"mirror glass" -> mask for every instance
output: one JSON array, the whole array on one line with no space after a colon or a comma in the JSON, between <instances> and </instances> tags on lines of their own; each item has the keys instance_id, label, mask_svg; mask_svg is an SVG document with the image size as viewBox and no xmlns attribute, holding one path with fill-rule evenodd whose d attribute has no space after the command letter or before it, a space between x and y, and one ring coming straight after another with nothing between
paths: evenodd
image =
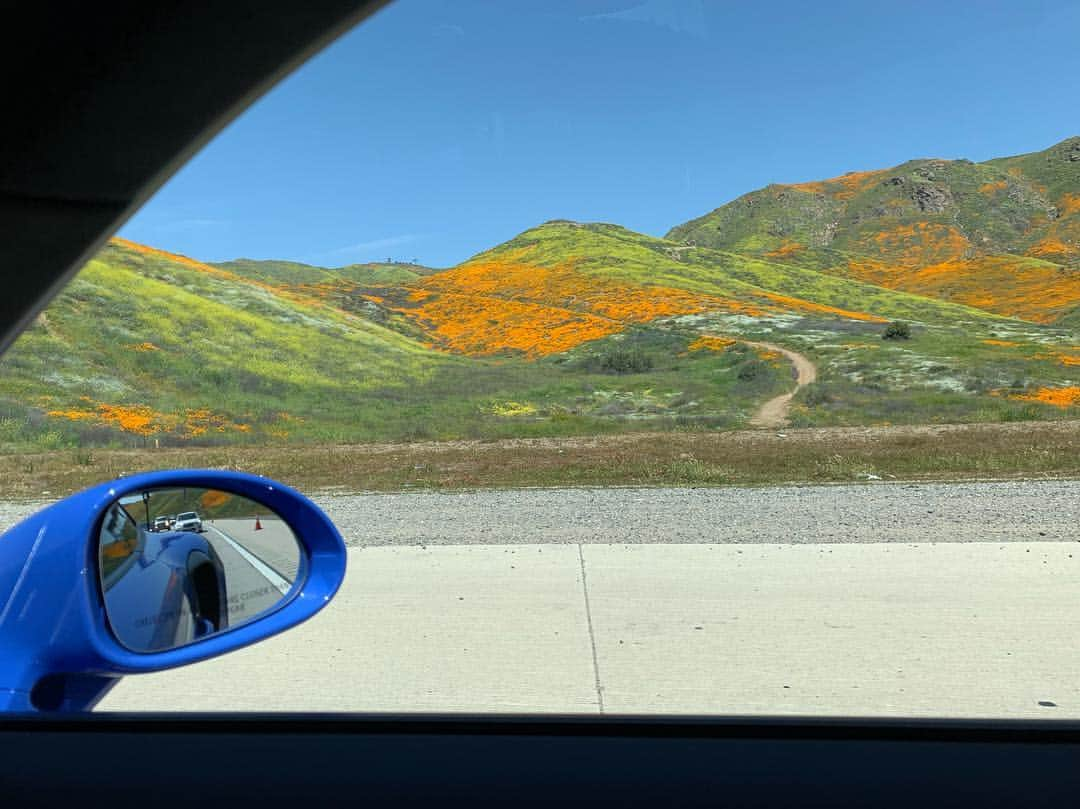
<instances>
[{"instance_id":1,"label":"mirror glass","mask_svg":"<svg viewBox=\"0 0 1080 809\"><path fill-rule=\"evenodd\" d=\"M127 495L114 502L104 515L99 538L99 571L108 620L117 639L126 647L136 652L157 652L179 647L245 623L277 605L288 595L297 577L301 557L300 546L289 526L269 508L242 496L214 489L161 487Z\"/></svg>"}]
</instances>

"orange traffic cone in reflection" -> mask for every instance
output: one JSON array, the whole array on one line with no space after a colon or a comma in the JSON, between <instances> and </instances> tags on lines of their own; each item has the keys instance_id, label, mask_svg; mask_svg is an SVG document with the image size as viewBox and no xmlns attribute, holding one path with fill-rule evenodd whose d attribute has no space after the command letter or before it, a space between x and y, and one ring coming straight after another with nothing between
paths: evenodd
<instances>
[{"instance_id":1,"label":"orange traffic cone in reflection","mask_svg":"<svg viewBox=\"0 0 1080 809\"><path fill-rule=\"evenodd\" d=\"M255 526L254 530L262 530L261 522L260 521L258 516L256 516Z\"/></svg>"}]
</instances>

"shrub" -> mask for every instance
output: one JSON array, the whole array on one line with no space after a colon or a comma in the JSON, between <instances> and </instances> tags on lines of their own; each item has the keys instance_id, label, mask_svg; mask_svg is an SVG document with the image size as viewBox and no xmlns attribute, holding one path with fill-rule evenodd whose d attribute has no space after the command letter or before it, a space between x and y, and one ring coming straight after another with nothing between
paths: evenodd
<instances>
[{"instance_id":1,"label":"shrub","mask_svg":"<svg viewBox=\"0 0 1080 809\"><path fill-rule=\"evenodd\" d=\"M834 402L834 397L829 393L827 389L819 384L812 384L806 390L803 400L809 406L816 406L826 404L830 404Z\"/></svg>"},{"instance_id":2,"label":"shrub","mask_svg":"<svg viewBox=\"0 0 1080 809\"><path fill-rule=\"evenodd\" d=\"M600 367L602 371L619 374L636 373L641 373L649 371L653 368L653 358L637 346L626 348L617 346L608 349L600 358Z\"/></svg>"},{"instance_id":3,"label":"shrub","mask_svg":"<svg viewBox=\"0 0 1080 809\"><path fill-rule=\"evenodd\" d=\"M738 379L742 381L751 381L762 375L767 369L766 363L758 359L751 359L741 364L738 369L737 374Z\"/></svg>"},{"instance_id":4,"label":"shrub","mask_svg":"<svg viewBox=\"0 0 1080 809\"><path fill-rule=\"evenodd\" d=\"M900 321L894 321L887 325L882 335L882 339L889 340L905 339L910 339L911 333L910 327L907 323Z\"/></svg>"}]
</instances>

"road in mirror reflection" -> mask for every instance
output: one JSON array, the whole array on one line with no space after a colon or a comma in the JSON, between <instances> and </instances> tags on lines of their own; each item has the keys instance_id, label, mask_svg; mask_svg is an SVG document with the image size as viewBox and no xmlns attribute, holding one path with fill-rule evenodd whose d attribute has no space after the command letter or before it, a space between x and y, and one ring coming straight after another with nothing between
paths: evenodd
<instances>
[{"instance_id":1,"label":"road in mirror reflection","mask_svg":"<svg viewBox=\"0 0 1080 809\"><path fill-rule=\"evenodd\" d=\"M276 606L288 595L298 574L300 559L299 545L290 527L268 507L238 495L213 488L153 488L122 497L107 510L99 536L99 569L108 620L118 640L132 651L151 652L176 648L242 624Z\"/></svg>"}]
</instances>

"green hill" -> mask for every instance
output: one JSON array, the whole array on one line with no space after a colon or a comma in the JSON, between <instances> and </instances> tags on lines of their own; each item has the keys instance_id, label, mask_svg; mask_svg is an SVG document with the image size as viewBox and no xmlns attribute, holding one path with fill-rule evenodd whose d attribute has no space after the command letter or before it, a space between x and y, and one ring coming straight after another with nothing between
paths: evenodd
<instances>
[{"instance_id":1,"label":"green hill","mask_svg":"<svg viewBox=\"0 0 1080 809\"><path fill-rule=\"evenodd\" d=\"M310 299L284 295L228 271L115 239L69 284L0 362L0 396L7 404L7 417L0 422L0 440L17 440L23 432L54 441L105 441L127 435L166 441L220 442L283 439L295 436L322 439L400 433L427 404L415 391L460 368L465 361L434 352L391 330Z\"/></svg>"},{"instance_id":2,"label":"green hill","mask_svg":"<svg viewBox=\"0 0 1080 809\"><path fill-rule=\"evenodd\" d=\"M399 332L412 328L367 299L374 315L363 306L341 307L336 296L311 291L319 284L287 284L264 270L255 278L119 239L111 241L74 279L0 361L0 447L50 449L107 445L153 446L301 442L319 443L585 434L693 426L738 426L763 399L785 389L787 372L782 362L761 362L752 351L687 351L692 337L631 330L595 350L535 363L517 351L488 359L441 351ZM735 371L744 365L753 370L740 378ZM383 316L396 330L374 321Z\"/></svg>"},{"instance_id":3,"label":"green hill","mask_svg":"<svg viewBox=\"0 0 1080 809\"><path fill-rule=\"evenodd\" d=\"M658 333L776 342L804 353L819 365L819 383L801 393L792 419L801 425L983 420L1056 415L1053 390L1073 389L1080 350L1075 332L1039 326L945 301L891 290L772 259L753 257L645 236L614 225L554 221L532 229L448 271L371 295L382 306L409 319L439 347L475 356L519 354L535 358L573 356L598 352L632 327ZM885 322L896 318L912 324L913 334L909 340L882 341Z\"/></svg>"},{"instance_id":4,"label":"green hill","mask_svg":"<svg viewBox=\"0 0 1080 809\"><path fill-rule=\"evenodd\" d=\"M980 310L896 292L872 285L846 279L780 260L743 255L729 251L687 246L669 239L658 239L609 224L586 224L558 221L536 227L501 245L470 259L463 267L511 258L539 266L573 265L576 271L589 278L613 280L650 287L666 287L784 311L807 313L821 312L823 307L833 307L855 315L879 319L908 318L938 322L962 320L990 321L998 318ZM450 278L452 271L436 276L432 281Z\"/></svg>"},{"instance_id":5,"label":"green hill","mask_svg":"<svg viewBox=\"0 0 1080 809\"><path fill-rule=\"evenodd\" d=\"M1041 152L979 163L963 160L914 160L892 168L854 172L828 180L787 185L775 184L745 195L701 217L673 228L666 237L676 242L720 249L820 270L890 288L937 297L1036 322L1050 323L1080 308L1080 138L1072 138Z\"/></svg>"}]
</instances>

